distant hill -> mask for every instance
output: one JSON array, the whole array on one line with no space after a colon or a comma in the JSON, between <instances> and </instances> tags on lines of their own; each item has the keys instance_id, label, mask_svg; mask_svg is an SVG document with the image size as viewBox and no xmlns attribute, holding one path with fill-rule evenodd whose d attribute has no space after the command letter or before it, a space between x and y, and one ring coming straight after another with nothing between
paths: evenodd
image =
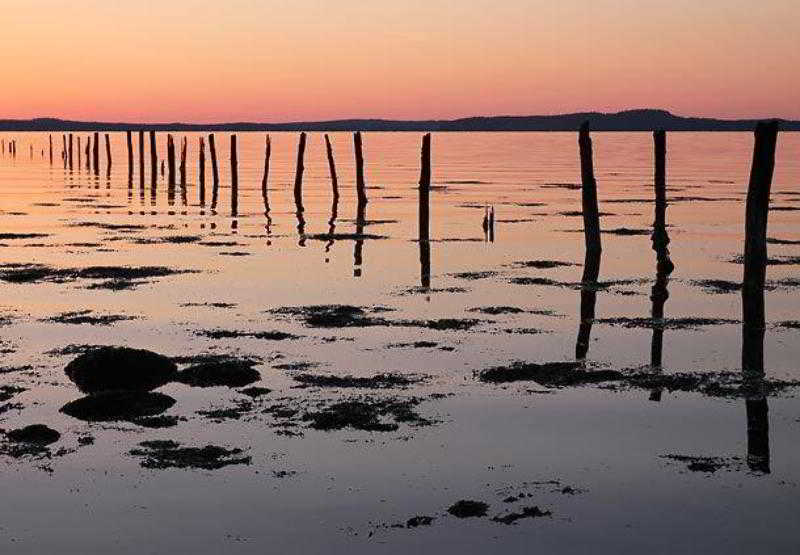
<instances>
[{"instance_id":1,"label":"distant hill","mask_svg":"<svg viewBox=\"0 0 800 555\"><path fill-rule=\"evenodd\" d=\"M498 116L474 117L451 120L421 120L417 121L372 119L352 119L310 122L270 123L237 122L217 124L160 123L146 124L71 121L52 118L40 118L28 120L0 120L0 131L119 131L132 130L181 131L415 131L439 131L443 132L474 131L576 131L581 123L588 120L593 131L651 131L657 129L672 131L749 131L754 129L757 119L729 120L678 116L664 110L638 109L612 113L589 112L543 116ZM779 120L783 131L800 131L800 121Z\"/></svg>"}]
</instances>

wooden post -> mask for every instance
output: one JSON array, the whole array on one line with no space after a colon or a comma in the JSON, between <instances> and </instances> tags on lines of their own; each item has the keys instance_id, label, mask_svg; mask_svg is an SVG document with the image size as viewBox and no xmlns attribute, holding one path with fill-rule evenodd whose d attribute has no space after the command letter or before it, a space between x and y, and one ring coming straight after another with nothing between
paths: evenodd
<instances>
[{"instance_id":1,"label":"wooden post","mask_svg":"<svg viewBox=\"0 0 800 555\"><path fill-rule=\"evenodd\" d=\"M99 133L95 131L93 139L93 169L95 174L99 174Z\"/></svg>"},{"instance_id":2,"label":"wooden post","mask_svg":"<svg viewBox=\"0 0 800 555\"><path fill-rule=\"evenodd\" d=\"M48 139L49 137L49 162L52 167L53 161L53 151L52 134L49 134ZM4 148L3 146L3 150L4 152Z\"/></svg>"},{"instance_id":3,"label":"wooden post","mask_svg":"<svg viewBox=\"0 0 800 555\"><path fill-rule=\"evenodd\" d=\"M168 184L171 186L175 185L175 149L174 140L171 134L167 134L167 149L168 171Z\"/></svg>"},{"instance_id":4,"label":"wooden post","mask_svg":"<svg viewBox=\"0 0 800 555\"><path fill-rule=\"evenodd\" d=\"M187 145L187 141L186 136L182 137L181 151L181 155L179 168L180 174L180 185L185 188L186 184L186 167Z\"/></svg>"},{"instance_id":5,"label":"wooden post","mask_svg":"<svg viewBox=\"0 0 800 555\"><path fill-rule=\"evenodd\" d=\"M230 144L231 152L230 156L231 170L231 216L238 216L238 168L237 145L237 137L234 133L230 139Z\"/></svg>"},{"instance_id":6,"label":"wooden post","mask_svg":"<svg viewBox=\"0 0 800 555\"><path fill-rule=\"evenodd\" d=\"M199 139L199 201L201 206L205 206L205 142L202 136Z\"/></svg>"},{"instance_id":7,"label":"wooden post","mask_svg":"<svg viewBox=\"0 0 800 555\"><path fill-rule=\"evenodd\" d=\"M209 148L211 157L213 182L212 189L212 198L211 207L213 211L216 207L218 198L219 178L218 168L215 144L215 138L213 133L209 135Z\"/></svg>"},{"instance_id":8,"label":"wooden post","mask_svg":"<svg viewBox=\"0 0 800 555\"><path fill-rule=\"evenodd\" d=\"M145 169L144 154L144 131L140 129L138 133L139 153L139 176L140 186L144 186L144 173Z\"/></svg>"},{"instance_id":9,"label":"wooden post","mask_svg":"<svg viewBox=\"0 0 800 555\"><path fill-rule=\"evenodd\" d=\"M325 134L324 137L326 145L327 158L328 162L330 175L331 179L332 191L334 197L338 198L339 194L338 185L338 181L334 158L332 147L328 134Z\"/></svg>"},{"instance_id":10,"label":"wooden post","mask_svg":"<svg viewBox=\"0 0 800 555\"><path fill-rule=\"evenodd\" d=\"M82 155L81 140L80 136L77 136L77 167L79 171L81 170L82 166Z\"/></svg>"},{"instance_id":11,"label":"wooden post","mask_svg":"<svg viewBox=\"0 0 800 555\"><path fill-rule=\"evenodd\" d=\"M356 132L354 135L354 143L356 167L356 181L357 193L359 202L366 204L367 202L366 189L364 175L364 165L362 143L362 137L360 132Z\"/></svg>"},{"instance_id":12,"label":"wooden post","mask_svg":"<svg viewBox=\"0 0 800 555\"><path fill-rule=\"evenodd\" d=\"M666 135L664 130L658 130L653 133L654 141L654 151L655 169L654 178L655 200L655 216L653 225L652 242L652 248L657 252L658 270L669 275L674 269L674 265L669 256L668 245L670 241L666 228L666 211L667 207L666 186Z\"/></svg>"},{"instance_id":13,"label":"wooden post","mask_svg":"<svg viewBox=\"0 0 800 555\"><path fill-rule=\"evenodd\" d=\"M126 133L126 139L128 159L128 181L129 185L132 185L134 168L133 170L134 163L133 150L132 131L128 130Z\"/></svg>"},{"instance_id":14,"label":"wooden post","mask_svg":"<svg viewBox=\"0 0 800 555\"><path fill-rule=\"evenodd\" d=\"M69 169L72 170L73 168L73 135L71 132L68 137L68 161Z\"/></svg>"},{"instance_id":15,"label":"wooden post","mask_svg":"<svg viewBox=\"0 0 800 555\"><path fill-rule=\"evenodd\" d=\"M302 185L304 169L304 155L306 143L306 132L301 132L299 138L294 189L294 193L295 203L298 211L301 212L304 210L302 200Z\"/></svg>"},{"instance_id":16,"label":"wooden post","mask_svg":"<svg viewBox=\"0 0 800 555\"><path fill-rule=\"evenodd\" d=\"M66 134L62 134L62 160L64 164L64 169L68 168L67 167L68 162L67 147L67 143ZM13 141L12 143L12 149L13 147ZM13 156L13 151L12 154Z\"/></svg>"},{"instance_id":17,"label":"wooden post","mask_svg":"<svg viewBox=\"0 0 800 555\"><path fill-rule=\"evenodd\" d=\"M269 135L267 135L265 141L264 173L262 180L262 196L265 208L265 212L269 212L268 187L268 182L270 165L271 149L271 140Z\"/></svg>"},{"instance_id":18,"label":"wooden post","mask_svg":"<svg viewBox=\"0 0 800 555\"><path fill-rule=\"evenodd\" d=\"M430 216L429 212L430 196L431 174L431 136L429 132L423 136L421 152L421 167L419 185L419 238L420 256L421 284L423 288L430 288Z\"/></svg>"},{"instance_id":19,"label":"wooden post","mask_svg":"<svg viewBox=\"0 0 800 555\"><path fill-rule=\"evenodd\" d=\"M110 138L108 133L105 133L105 146L107 162L107 169L106 174L110 177L112 165L112 160L110 144Z\"/></svg>"},{"instance_id":20,"label":"wooden post","mask_svg":"<svg viewBox=\"0 0 800 555\"><path fill-rule=\"evenodd\" d=\"M765 323L764 289L767 261L767 225L770 191L774 167L778 125L776 121L759 122L755 130L755 143L746 204L746 211L743 278L742 290L743 312L743 329L744 337L742 353L742 366L744 374L763 375L763 342Z\"/></svg>"},{"instance_id":21,"label":"wooden post","mask_svg":"<svg viewBox=\"0 0 800 555\"><path fill-rule=\"evenodd\" d=\"M91 135L87 135L85 150L85 162L87 171L91 170L90 169L90 159L91 139Z\"/></svg>"},{"instance_id":22,"label":"wooden post","mask_svg":"<svg viewBox=\"0 0 800 555\"><path fill-rule=\"evenodd\" d=\"M158 167L158 159L156 143L156 138L155 131L151 130L149 133L150 153L151 165L151 182L153 186L157 183Z\"/></svg>"},{"instance_id":23,"label":"wooden post","mask_svg":"<svg viewBox=\"0 0 800 555\"><path fill-rule=\"evenodd\" d=\"M592 150L592 143L589 132L589 123L585 122L580 126L579 137L582 183L582 206L586 251L598 252L602 250L601 243L596 184L593 167Z\"/></svg>"}]
</instances>

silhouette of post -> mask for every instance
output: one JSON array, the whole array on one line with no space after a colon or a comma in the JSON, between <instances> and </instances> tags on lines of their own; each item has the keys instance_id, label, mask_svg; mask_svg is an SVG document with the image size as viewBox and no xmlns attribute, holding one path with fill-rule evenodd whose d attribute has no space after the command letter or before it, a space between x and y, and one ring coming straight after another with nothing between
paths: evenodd
<instances>
[{"instance_id":1,"label":"silhouette of post","mask_svg":"<svg viewBox=\"0 0 800 555\"><path fill-rule=\"evenodd\" d=\"M765 311L764 288L768 258L767 251L767 226L771 185L773 175L778 131L778 121L758 122L755 132L755 143L746 204L744 263L742 291L743 323L742 360L743 383L746 397L748 449L747 463L752 470L766 473L770 472L768 408L764 383L764 361Z\"/></svg>"},{"instance_id":2,"label":"silhouette of post","mask_svg":"<svg viewBox=\"0 0 800 555\"><path fill-rule=\"evenodd\" d=\"M126 133L126 141L128 160L128 182L129 186L132 185L133 180L134 164L133 150L132 131L128 130Z\"/></svg>"},{"instance_id":3,"label":"silhouette of post","mask_svg":"<svg viewBox=\"0 0 800 555\"><path fill-rule=\"evenodd\" d=\"M110 177L112 165L112 159L110 145L110 138L108 132L105 135L105 146L107 161L107 176Z\"/></svg>"},{"instance_id":4,"label":"silhouette of post","mask_svg":"<svg viewBox=\"0 0 800 555\"><path fill-rule=\"evenodd\" d=\"M51 167L53 163L53 151L52 134L49 134L48 138L49 140L49 161ZM3 155L5 152L5 147L3 143Z\"/></svg>"},{"instance_id":5,"label":"silhouette of post","mask_svg":"<svg viewBox=\"0 0 800 555\"><path fill-rule=\"evenodd\" d=\"M73 135L74 134L70 133L68 139L68 161L69 169L72 170L73 168Z\"/></svg>"},{"instance_id":6,"label":"silhouette of post","mask_svg":"<svg viewBox=\"0 0 800 555\"><path fill-rule=\"evenodd\" d=\"M213 179L211 208L213 211L216 207L218 198L219 180L219 175L217 158L215 144L215 138L213 133L209 135L209 147L212 165L212 177Z\"/></svg>"},{"instance_id":7,"label":"silhouette of post","mask_svg":"<svg viewBox=\"0 0 800 555\"><path fill-rule=\"evenodd\" d=\"M300 212L304 211L302 199L302 185L304 169L304 155L306 143L306 132L301 132L299 137L294 188L294 196L297 209Z\"/></svg>"},{"instance_id":8,"label":"silhouette of post","mask_svg":"<svg viewBox=\"0 0 800 555\"><path fill-rule=\"evenodd\" d=\"M144 131L140 129L138 134L139 144L139 175L140 187L144 187L144 173L145 169L144 154Z\"/></svg>"},{"instance_id":9,"label":"silhouette of post","mask_svg":"<svg viewBox=\"0 0 800 555\"><path fill-rule=\"evenodd\" d=\"M205 142L202 136L199 139L199 202L201 206L205 206Z\"/></svg>"},{"instance_id":10,"label":"silhouette of post","mask_svg":"<svg viewBox=\"0 0 800 555\"><path fill-rule=\"evenodd\" d=\"M651 236L653 250L657 253L657 257L659 268L668 274L674 270L674 266L669 256L668 246L670 242L666 228L666 211L667 207L666 184L666 133L662 130L658 130L653 133L654 143L654 157L655 163L654 180L655 202L655 215L653 227L653 232Z\"/></svg>"},{"instance_id":11,"label":"silhouette of post","mask_svg":"<svg viewBox=\"0 0 800 555\"><path fill-rule=\"evenodd\" d=\"M99 133L95 131L93 142L93 168L95 175L99 174Z\"/></svg>"},{"instance_id":12,"label":"silhouette of post","mask_svg":"<svg viewBox=\"0 0 800 555\"><path fill-rule=\"evenodd\" d=\"M576 344L576 358L580 360L585 359L588 349L591 331L595 315L596 297L596 288L599 272L602 249L600 236L599 215L596 187L593 165L592 146L588 122L584 122L580 127L579 138L582 184L582 205L586 252L581 287L581 317L578 336Z\"/></svg>"},{"instance_id":13,"label":"silhouette of post","mask_svg":"<svg viewBox=\"0 0 800 555\"><path fill-rule=\"evenodd\" d=\"M238 216L238 170L237 147L237 136L235 135L231 135L230 142L231 154L230 152L231 174L231 216Z\"/></svg>"},{"instance_id":14,"label":"silhouette of post","mask_svg":"<svg viewBox=\"0 0 800 555\"><path fill-rule=\"evenodd\" d=\"M332 189L333 198L338 198L339 194L338 185L338 180L332 146L328 134L325 134L324 137L326 146L326 150Z\"/></svg>"},{"instance_id":15,"label":"silhouette of post","mask_svg":"<svg viewBox=\"0 0 800 555\"><path fill-rule=\"evenodd\" d=\"M80 136L77 136L77 167L79 171L81 170L82 166L82 159L81 140Z\"/></svg>"},{"instance_id":16,"label":"silhouette of post","mask_svg":"<svg viewBox=\"0 0 800 555\"><path fill-rule=\"evenodd\" d=\"M356 185L358 198L358 202L365 204L368 202L366 192L364 173L364 165L362 141L361 131L354 133L354 144L356 167Z\"/></svg>"},{"instance_id":17,"label":"silhouette of post","mask_svg":"<svg viewBox=\"0 0 800 555\"><path fill-rule=\"evenodd\" d=\"M173 136L171 134L167 134L167 156L168 178L168 186L175 186L175 148Z\"/></svg>"},{"instance_id":18,"label":"silhouette of post","mask_svg":"<svg viewBox=\"0 0 800 555\"><path fill-rule=\"evenodd\" d=\"M67 147L67 143L66 134L62 134L62 160L64 165L64 169L67 169L68 162ZM14 145L13 140L11 144L12 151L11 153L13 158L13 149Z\"/></svg>"},{"instance_id":19,"label":"silhouette of post","mask_svg":"<svg viewBox=\"0 0 800 555\"><path fill-rule=\"evenodd\" d=\"M185 189L186 183L186 168L187 146L187 141L186 136L182 137L181 150L180 163L179 167L180 177L180 185Z\"/></svg>"},{"instance_id":20,"label":"silhouette of post","mask_svg":"<svg viewBox=\"0 0 800 555\"><path fill-rule=\"evenodd\" d=\"M155 186L157 182L158 172L158 159L156 143L156 135L154 130L150 130L149 133L150 150L151 170L151 182L152 186Z\"/></svg>"},{"instance_id":21,"label":"silhouette of post","mask_svg":"<svg viewBox=\"0 0 800 555\"><path fill-rule=\"evenodd\" d=\"M430 133L423 135L421 153L421 165L419 185L419 223L418 227L419 235L421 287L425 288L430 288L430 217L429 213L430 195L431 173L431 136Z\"/></svg>"},{"instance_id":22,"label":"silhouette of post","mask_svg":"<svg viewBox=\"0 0 800 555\"><path fill-rule=\"evenodd\" d=\"M268 196L268 185L271 151L271 140L269 135L266 135L265 142L264 171L262 181L262 196L266 213L270 211Z\"/></svg>"}]
</instances>

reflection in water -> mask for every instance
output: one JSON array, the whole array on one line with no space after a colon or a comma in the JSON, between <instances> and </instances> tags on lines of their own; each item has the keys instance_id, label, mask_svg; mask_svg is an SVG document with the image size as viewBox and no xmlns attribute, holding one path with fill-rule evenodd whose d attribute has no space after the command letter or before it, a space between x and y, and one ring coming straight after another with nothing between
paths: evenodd
<instances>
[{"instance_id":1,"label":"reflection in water","mask_svg":"<svg viewBox=\"0 0 800 555\"><path fill-rule=\"evenodd\" d=\"M588 250L585 255L584 269L581 286L580 317L580 322L578 335L576 343L576 359L580 360L584 360L587 356L592 327L595 316L595 312L597 289L597 282L599 274L601 257L601 251Z\"/></svg>"},{"instance_id":2,"label":"reflection in water","mask_svg":"<svg viewBox=\"0 0 800 555\"><path fill-rule=\"evenodd\" d=\"M354 277L359 277L362 275L363 249L364 242L363 237L366 219L366 199L362 203L362 199L359 197L357 204L356 225L356 237L354 249Z\"/></svg>"}]
</instances>

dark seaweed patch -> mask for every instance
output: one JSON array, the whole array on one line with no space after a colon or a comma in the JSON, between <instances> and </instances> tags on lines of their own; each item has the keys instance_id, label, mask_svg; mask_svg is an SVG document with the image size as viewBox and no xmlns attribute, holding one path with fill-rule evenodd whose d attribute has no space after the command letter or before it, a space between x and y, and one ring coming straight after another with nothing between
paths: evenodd
<instances>
[{"instance_id":1,"label":"dark seaweed patch","mask_svg":"<svg viewBox=\"0 0 800 555\"><path fill-rule=\"evenodd\" d=\"M491 278L500 274L495 271L482 271L478 272L467 272L453 273L448 275L457 279L472 280L477 280Z\"/></svg>"},{"instance_id":2,"label":"dark seaweed patch","mask_svg":"<svg viewBox=\"0 0 800 555\"><path fill-rule=\"evenodd\" d=\"M541 364L520 362L516 362L508 366L491 368L481 371L478 375L480 381L491 383L507 383L519 381L535 381L541 385L557 387L570 386L620 380L624 377L621 372L610 370L586 370L581 362L554 362Z\"/></svg>"},{"instance_id":3,"label":"dark seaweed patch","mask_svg":"<svg viewBox=\"0 0 800 555\"><path fill-rule=\"evenodd\" d=\"M473 518L486 516L489 506L487 503L479 501L469 500L461 500L451 505L447 510L448 513L458 518Z\"/></svg>"},{"instance_id":4,"label":"dark seaweed patch","mask_svg":"<svg viewBox=\"0 0 800 555\"><path fill-rule=\"evenodd\" d=\"M380 389L399 387L403 387L421 382L422 378L395 374L386 373L368 377L341 376L325 375L303 374L294 376L294 380L305 385L320 387Z\"/></svg>"},{"instance_id":5,"label":"dark seaweed patch","mask_svg":"<svg viewBox=\"0 0 800 555\"><path fill-rule=\"evenodd\" d=\"M688 455L669 454L667 455L661 455L661 458L685 464L688 471L695 472L714 473L720 470L726 470L737 469L741 467L742 463L741 459L737 457L726 458L718 457L690 456Z\"/></svg>"},{"instance_id":6,"label":"dark seaweed patch","mask_svg":"<svg viewBox=\"0 0 800 555\"><path fill-rule=\"evenodd\" d=\"M514 512L499 516L494 516L491 520L495 522L507 525L513 525L519 520L529 518L535 518L548 516L552 515L552 511L542 510L537 506L530 507L524 507L521 512Z\"/></svg>"},{"instance_id":7,"label":"dark seaweed patch","mask_svg":"<svg viewBox=\"0 0 800 555\"><path fill-rule=\"evenodd\" d=\"M665 318L657 319L645 317L638 317L634 318L624 317L616 317L614 318L605 318L595 319L596 323L620 326L627 328L638 328L651 329L655 328L672 329L695 329L701 327L717 325L733 324L738 323L738 320L719 318L687 317L681 318Z\"/></svg>"},{"instance_id":8,"label":"dark seaweed patch","mask_svg":"<svg viewBox=\"0 0 800 555\"><path fill-rule=\"evenodd\" d=\"M196 331L195 334L201 336L213 339L221 339L240 338L245 337L266 340L280 341L283 340L298 339L299 336L284 332L278 331L263 331L257 332L234 330L215 329L213 330L204 330Z\"/></svg>"},{"instance_id":9,"label":"dark seaweed patch","mask_svg":"<svg viewBox=\"0 0 800 555\"><path fill-rule=\"evenodd\" d=\"M432 422L422 417L413 409L422 401L416 398L401 399L397 398L379 399L368 397L362 397L334 403L325 407L318 411L311 411L303 413L302 420L310 423L309 426L314 429L326 431L340 430L348 428L365 431L382 432L394 431L398 429L398 423L404 423L414 426L423 426L432 424ZM383 418L390 418L394 421L386 422Z\"/></svg>"},{"instance_id":10,"label":"dark seaweed patch","mask_svg":"<svg viewBox=\"0 0 800 555\"><path fill-rule=\"evenodd\" d=\"M145 468L154 469L192 469L215 470L231 465L249 465L252 457L242 455L243 451L237 448L229 449L218 446L210 445L203 447L182 447L177 442L166 440L159 441L146 441L139 444L140 448L131 450L129 454L142 458L140 465Z\"/></svg>"},{"instance_id":11,"label":"dark seaweed patch","mask_svg":"<svg viewBox=\"0 0 800 555\"><path fill-rule=\"evenodd\" d=\"M84 310L82 311L68 312L62 313L56 316L43 320L44 321L55 323L79 325L85 324L92 325L109 325L121 321L133 320L138 318L134 316L109 314L101 315L94 314L92 310Z\"/></svg>"},{"instance_id":12,"label":"dark seaweed patch","mask_svg":"<svg viewBox=\"0 0 800 555\"><path fill-rule=\"evenodd\" d=\"M0 233L0 240L28 239L37 238L41 238L50 236L49 234L39 233Z\"/></svg>"}]
</instances>

